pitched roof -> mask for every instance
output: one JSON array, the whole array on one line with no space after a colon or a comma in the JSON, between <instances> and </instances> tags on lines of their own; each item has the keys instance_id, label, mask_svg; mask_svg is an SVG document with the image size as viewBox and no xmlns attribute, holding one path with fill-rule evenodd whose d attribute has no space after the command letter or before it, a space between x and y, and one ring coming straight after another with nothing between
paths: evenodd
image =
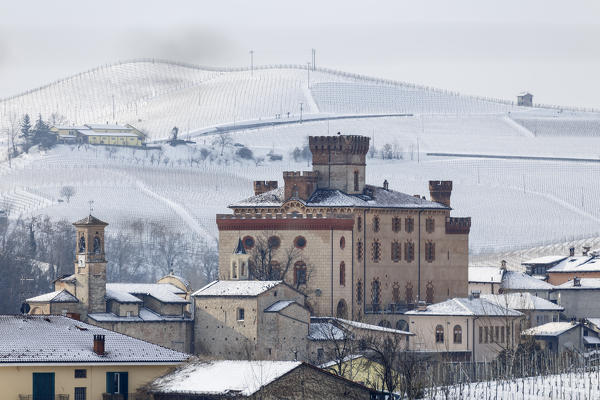
<instances>
[{"instance_id":1,"label":"pitched roof","mask_svg":"<svg viewBox=\"0 0 600 400\"><path fill-rule=\"evenodd\" d=\"M143 301L137 297L134 296L127 292L117 290L107 287L106 290L106 298L110 300L114 300L120 303L143 303Z\"/></svg>"},{"instance_id":2,"label":"pitched roof","mask_svg":"<svg viewBox=\"0 0 600 400\"><path fill-rule=\"evenodd\" d=\"M531 336L558 336L578 326L580 324L569 322L550 322L545 324L528 329L522 332L522 335Z\"/></svg>"},{"instance_id":3,"label":"pitched roof","mask_svg":"<svg viewBox=\"0 0 600 400\"><path fill-rule=\"evenodd\" d=\"M86 124L84 125L90 129L95 129L116 130L130 131L132 128L129 127L116 124Z\"/></svg>"},{"instance_id":4,"label":"pitched roof","mask_svg":"<svg viewBox=\"0 0 600 400\"><path fill-rule=\"evenodd\" d=\"M451 209L443 204L427 200L407 194L370 185L364 186L370 194L347 194L339 190L327 189L317 189L306 202L300 199L294 199L310 207L352 207L365 208L369 207L376 208L430 209ZM284 188L282 187L239 201L230 205L229 208L244 207L252 207L261 206L266 207L281 206L284 202Z\"/></svg>"},{"instance_id":5,"label":"pitched roof","mask_svg":"<svg viewBox=\"0 0 600 400\"><path fill-rule=\"evenodd\" d=\"M111 293L112 298L118 301L116 297L125 298L131 298L125 294L129 294L134 296L139 295L148 295L164 303L189 303L189 301L177 295L186 293L179 288L169 283L107 283L106 286L107 293ZM118 292L124 293L120 297Z\"/></svg>"},{"instance_id":6,"label":"pitched roof","mask_svg":"<svg viewBox=\"0 0 600 400\"><path fill-rule=\"evenodd\" d=\"M381 326L364 323L356 321L349 320L338 318L331 318L331 319L340 323L341 324L351 328L361 329L382 332L406 335L414 335L414 333L409 332L396 329L383 327Z\"/></svg>"},{"instance_id":7,"label":"pitched roof","mask_svg":"<svg viewBox=\"0 0 600 400\"><path fill-rule=\"evenodd\" d=\"M182 353L121 334L61 316L26 316L0 315L0 363L113 363L117 362L128 363L138 363L142 362L162 364L167 363L179 363L189 358L188 354ZM98 334L105 336L105 349L106 353L103 357L93 352L93 337Z\"/></svg>"},{"instance_id":8,"label":"pitched roof","mask_svg":"<svg viewBox=\"0 0 600 400\"><path fill-rule=\"evenodd\" d=\"M278 312L282 310L295 303L297 303L293 300L281 300L274 303L265 309L264 312Z\"/></svg>"},{"instance_id":9,"label":"pitched roof","mask_svg":"<svg viewBox=\"0 0 600 400\"><path fill-rule=\"evenodd\" d=\"M502 288L509 290L550 290L554 288L554 286L547 282L546 282L522 272L514 271L505 271L502 282Z\"/></svg>"},{"instance_id":10,"label":"pitched roof","mask_svg":"<svg viewBox=\"0 0 600 400\"><path fill-rule=\"evenodd\" d=\"M560 285L556 286L557 289L566 290L564 289L570 290L570 289L574 290L591 289L600 289L600 278L579 278L579 286L574 286L574 278Z\"/></svg>"},{"instance_id":11,"label":"pitched roof","mask_svg":"<svg viewBox=\"0 0 600 400\"><path fill-rule=\"evenodd\" d=\"M547 272L551 272L555 273L566 272L572 273L573 272L596 272L600 271L600 257L593 255L588 256L581 256L569 257L567 258L548 270Z\"/></svg>"},{"instance_id":12,"label":"pitched roof","mask_svg":"<svg viewBox=\"0 0 600 400\"><path fill-rule=\"evenodd\" d=\"M247 280L233 281L235 280L225 280L221 281L217 280L208 284L191 295L196 297L205 296L237 296L252 297L257 296L266 291L284 282L280 281L269 281Z\"/></svg>"},{"instance_id":13,"label":"pitched roof","mask_svg":"<svg viewBox=\"0 0 600 400\"><path fill-rule=\"evenodd\" d=\"M565 308L556 304L527 292L521 292L519 293L509 293L500 295L486 294L480 296L483 298L502 306L510 308L514 310L526 310L549 311L563 311Z\"/></svg>"},{"instance_id":14,"label":"pitched roof","mask_svg":"<svg viewBox=\"0 0 600 400\"><path fill-rule=\"evenodd\" d=\"M309 326L309 332L308 339L317 341L318 340L343 340L346 336L346 332L338 327L333 322L325 320L317 322L313 322L313 318L311 318L311 322Z\"/></svg>"},{"instance_id":15,"label":"pitched roof","mask_svg":"<svg viewBox=\"0 0 600 400\"><path fill-rule=\"evenodd\" d=\"M62 303L78 303L79 301L78 299L65 289L61 289L63 290L51 292L27 299L26 298L26 302L41 302Z\"/></svg>"},{"instance_id":16,"label":"pitched roof","mask_svg":"<svg viewBox=\"0 0 600 400\"><path fill-rule=\"evenodd\" d=\"M499 283L501 282L504 270L497 267L468 267L468 282L487 283Z\"/></svg>"},{"instance_id":17,"label":"pitched roof","mask_svg":"<svg viewBox=\"0 0 600 400\"><path fill-rule=\"evenodd\" d=\"M200 362L192 363L184 366L175 371L157 379L150 386L150 392L164 393L197 394L250 396L279 378L303 364L297 361L267 361L219 360L221 361Z\"/></svg>"},{"instance_id":18,"label":"pitched roof","mask_svg":"<svg viewBox=\"0 0 600 400\"><path fill-rule=\"evenodd\" d=\"M567 256L561 255L552 255L548 256L544 256L531 259L528 260L521 263L523 265L543 265L556 263L561 261L567 258Z\"/></svg>"},{"instance_id":19,"label":"pitched roof","mask_svg":"<svg viewBox=\"0 0 600 400\"><path fill-rule=\"evenodd\" d=\"M184 315L161 315L145 307L139 307L139 316L122 316L109 312L88 314L88 317L99 322L149 322L172 321L191 321L191 319Z\"/></svg>"},{"instance_id":20,"label":"pitched roof","mask_svg":"<svg viewBox=\"0 0 600 400\"><path fill-rule=\"evenodd\" d=\"M73 223L73 225L77 226L82 225L93 225L91 226L99 225L106 226L109 224L107 223L102 221L95 217L90 214L86 217L80 220Z\"/></svg>"},{"instance_id":21,"label":"pitched roof","mask_svg":"<svg viewBox=\"0 0 600 400\"><path fill-rule=\"evenodd\" d=\"M418 310L414 310L406 312L407 315L447 315L470 316L491 316L514 317L521 316L522 313L499 305L483 298L455 298L427 306L426 310L422 311Z\"/></svg>"}]
</instances>

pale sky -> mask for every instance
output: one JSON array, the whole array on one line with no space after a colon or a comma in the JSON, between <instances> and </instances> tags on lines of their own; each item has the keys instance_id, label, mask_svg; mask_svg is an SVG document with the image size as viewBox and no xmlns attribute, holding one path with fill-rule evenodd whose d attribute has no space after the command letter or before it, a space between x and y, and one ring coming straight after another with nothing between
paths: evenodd
<instances>
[{"instance_id":1,"label":"pale sky","mask_svg":"<svg viewBox=\"0 0 600 400\"><path fill-rule=\"evenodd\" d=\"M478 0L350 1L247 1L150 1L124 0L83 1L79 0L39 1L0 0L0 99L103 64L140 57L154 57L214 66L237 66L249 64L249 50L255 51L255 64L304 63L310 60L310 48L317 48L317 65L357 73L427 85L471 94L512 99L522 90L532 91L535 102L600 108L600 45L600 1L511 0L491 1Z\"/></svg>"}]
</instances>

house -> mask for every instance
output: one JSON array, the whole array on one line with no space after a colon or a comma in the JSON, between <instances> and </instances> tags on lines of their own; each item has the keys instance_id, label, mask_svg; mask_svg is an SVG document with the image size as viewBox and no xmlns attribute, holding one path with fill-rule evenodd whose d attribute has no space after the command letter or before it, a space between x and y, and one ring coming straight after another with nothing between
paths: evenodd
<instances>
[{"instance_id":1,"label":"house","mask_svg":"<svg viewBox=\"0 0 600 400\"><path fill-rule=\"evenodd\" d=\"M227 281L214 281L192 294L195 306L194 324L195 352L201 354L224 359L241 359L245 358L269 360L305 360L307 356L307 337L309 333L310 313L304 306L304 295L282 281L232 280Z\"/></svg>"},{"instance_id":2,"label":"house","mask_svg":"<svg viewBox=\"0 0 600 400\"><path fill-rule=\"evenodd\" d=\"M85 126L78 126L58 125L50 127L50 131L56 134L58 144L59 143L76 143L78 135L78 130L85 130L89 129Z\"/></svg>"},{"instance_id":3,"label":"house","mask_svg":"<svg viewBox=\"0 0 600 400\"><path fill-rule=\"evenodd\" d=\"M452 190L452 181L429 181L429 199L392 190L386 179L381 186L366 184L366 157L369 147L369 137L354 135L310 136L309 143L312 159L312 171L287 171L283 173L283 187L279 187L277 181L254 181L254 196L231 204L232 214L218 214L216 220L219 231L219 279L231 279L230 259L233 255L230 250L241 236L246 252L255 253L266 249L272 256L270 263L276 277L308 294L306 305L314 316L332 316L377 324L383 320L394 327L405 311L413 308L419 298L430 304L448 298L467 295L468 267L468 241L471 219L451 217L450 199ZM286 264L285 255L294 250L297 257L289 269L281 268Z\"/></svg>"},{"instance_id":4,"label":"house","mask_svg":"<svg viewBox=\"0 0 600 400\"><path fill-rule=\"evenodd\" d=\"M504 260L501 268L493 267L469 267L469 287L470 293L477 292L484 294L519 293L527 292L539 297L548 299L554 286L540 279L522 272L509 270L506 269Z\"/></svg>"},{"instance_id":5,"label":"house","mask_svg":"<svg viewBox=\"0 0 600 400\"><path fill-rule=\"evenodd\" d=\"M600 350L600 318L587 318L582 321L583 327L583 343L586 351L594 351Z\"/></svg>"},{"instance_id":6,"label":"house","mask_svg":"<svg viewBox=\"0 0 600 400\"><path fill-rule=\"evenodd\" d=\"M559 353L568 350L582 351L584 348L583 344L582 325L576 322L550 322L542 325L530 328L522 332L522 336L533 338L542 350L546 350L553 353Z\"/></svg>"},{"instance_id":7,"label":"house","mask_svg":"<svg viewBox=\"0 0 600 400\"><path fill-rule=\"evenodd\" d=\"M468 287L469 293L478 292L482 294L497 294L500 290L505 269L494 267L468 267Z\"/></svg>"},{"instance_id":8,"label":"house","mask_svg":"<svg viewBox=\"0 0 600 400\"><path fill-rule=\"evenodd\" d=\"M551 268L547 269L548 282L554 285L560 285L576 277L583 278L596 278L600 279L600 248L591 252L589 247L584 247L583 251L581 256L572 256L568 257Z\"/></svg>"},{"instance_id":9,"label":"house","mask_svg":"<svg viewBox=\"0 0 600 400\"><path fill-rule=\"evenodd\" d=\"M106 261L104 249L104 237L107 224L91 215L73 224L77 230L75 242L76 254L73 274L60 277L54 281L54 291L49 293L27 299L31 315L65 315L101 327L128 335L179 351L192 352L192 333L193 325L190 310L190 290L189 283L183 279L172 274L167 275L154 284L146 283L106 283Z\"/></svg>"},{"instance_id":10,"label":"house","mask_svg":"<svg viewBox=\"0 0 600 400\"><path fill-rule=\"evenodd\" d=\"M86 124L82 126L53 126L50 130L56 134L58 143L86 143L96 145L111 145L140 147L145 145L145 134L129 124L125 125L109 124Z\"/></svg>"},{"instance_id":11,"label":"house","mask_svg":"<svg viewBox=\"0 0 600 400\"><path fill-rule=\"evenodd\" d=\"M517 105L520 106L531 107L534 105L533 104L532 100L533 96L531 93L527 92L522 92L517 95Z\"/></svg>"},{"instance_id":12,"label":"house","mask_svg":"<svg viewBox=\"0 0 600 400\"><path fill-rule=\"evenodd\" d=\"M541 325L550 322L559 322L560 314L565 308L545 299L535 296L528 292L520 293L515 292L499 295L482 295L482 298L494 302L499 305L518 311L524 314L525 320L523 327L531 327Z\"/></svg>"},{"instance_id":13,"label":"house","mask_svg":"<svg viewBox=\"0 0 600 400\"><path fill-rule=\"evenodd\" d=\"M567 256L561 255L548 255L550 256L545 256L533 258L521 263L521 265L525 267L527 274L535 277L542 280L546 280L548 268L549 269L553 267L567 258ZM570 257L574 256L575 249L573 246L570 250Z\"/></svg>"},{"instance_id":14,"label":"house","mask_svg":"<svg viewBox=\"0 0 600 400\"><path fill-rule=\"evenodd\" d=\"M27 398L32 400L59 399L120 400L128 398L128 394L134 391L188 359L189 355L62 316L31 316L1 315L0 320L0 386L2 390L2 398L11 399Z\"/></svg>"},{"instance_id":15,"label":"house","mask_svg":"<svg viewBox=\"0 0 600 400\"><path fill-rule=\"evenodd\" d=\"M364 354L352 354L339 361L331 361L318 366L323 369L331 373L359 383L377 391L385 391L385 385L382 379L386 370L383 365L376 361L372 354L368 352ZM400 376L396 371L395 373L398 378L397 382L398 388L400 385Z\"/></svg>"},{"instance_id":16,"label":"house","mask_svg":"<svg viewBox=\"0 0 600 400\"><path fill-rule=\"evenodd\" d=\"M598 306L600 303L600 278L584 278L574 277L574 278L556 287L552 294L553 298L560 306L564 307L564 315L567 320L573 319L580 320L584 318L600 318L600 309Z\"/></svg>"},{"instance_id":17,"label":"house","mask_svg":"<svg viewBox=\"0 0 600 400\"><path fill-rule=\"evenodd\" d=\"M501 350L515 348L519 343L519 337L521 322L524 317L522 313L503 306L475 295L467 298L456 298L427 306L423 305L405 314L409 320L410 332L417 336L411 341L411 349L415 350L435 353L444 358L469 361L483 361L495 358Z\"/></svg>"},{"instance_id":18,"label":"house","mask_svg":"<svg viewBox=\"0 0 600 400\"><path fill-rule=\"evenodd\" d=\"M380 393L360 384L325 371L317 367L297 361L269 361L219 360L221 361L196 362L186 365L175 371L157 379L148 387L147 392L153 395L153 400L174 400L237 399L296 399L300 400L321 399L363 399L368 400L376 397Z\"/></svg>"}]
</instances>

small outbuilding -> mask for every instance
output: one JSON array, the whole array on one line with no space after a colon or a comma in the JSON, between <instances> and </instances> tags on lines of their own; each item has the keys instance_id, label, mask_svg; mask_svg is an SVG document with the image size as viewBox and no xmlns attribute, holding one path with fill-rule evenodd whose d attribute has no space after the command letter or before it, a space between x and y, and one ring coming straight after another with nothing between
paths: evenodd
<instances>
[{"instance_id":1,"label":"small outbuilding","mask_svg":"<svg viewBox=\"0 0 600 400\"><path fill-rule=\"evenodd\" d=\"M531 93L527 92L522 92L517 95L517 105L519 106L532 107L533 105L533 96Z\"/></svg>"}]
</instances>

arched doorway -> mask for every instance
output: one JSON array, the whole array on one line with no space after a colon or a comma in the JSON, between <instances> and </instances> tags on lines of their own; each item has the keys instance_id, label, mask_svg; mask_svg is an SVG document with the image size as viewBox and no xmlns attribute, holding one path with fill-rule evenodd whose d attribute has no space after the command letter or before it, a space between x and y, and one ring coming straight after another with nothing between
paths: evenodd
<instances>
[{"instance_id":1,"label":"arched doorway","mask_svg":"<svg viewBox=\"0 0 600 400\"><path fill-rule=\"evenodd\" d=\"M347 305L344 299L340 299L337 305L336 314L337 319L338 318L346 319L348 318L348 314Z\"/></svg>"}]
</instances>

